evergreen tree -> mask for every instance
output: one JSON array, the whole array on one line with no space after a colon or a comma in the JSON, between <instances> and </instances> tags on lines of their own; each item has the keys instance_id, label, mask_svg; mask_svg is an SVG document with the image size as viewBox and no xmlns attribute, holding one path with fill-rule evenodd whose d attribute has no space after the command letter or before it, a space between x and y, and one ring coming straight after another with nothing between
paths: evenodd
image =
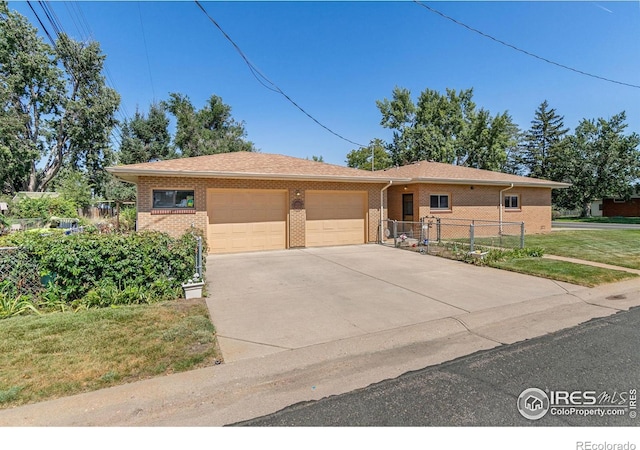
<instances>
[{"instance_id":1,"label":"evergreen tree","mask_svg":"<svg viewBox=\"0 0 640 450\"><path fill-rule=\"evenodd\" d=\"M559 155L563 153L561 146L565 144L565 139L569 130L564 125L564 118L556 113L554 108L549 109L548 102L545 100L536 110L534 119L531 123L531 128L525 133L522 148L521 158L520 162L528 176L546 179L554 179L553 168L558 159Z\"/></svg>"},{"instance_id":2,"label":"evergreen tree","mask_svg":"<svg viewBox=\"0 0 640 450\"><path fill-rule=\"evenodd\" d=\"M148 117L138 111L130 121L125 121L122 127L122 140L118 159L120 164L128 164L143 163L157 160L172 159L175 155L170 144L171 138L168 129L169 121L162 106L157 104L151 104Z\"/></svg>"}]
</instances>

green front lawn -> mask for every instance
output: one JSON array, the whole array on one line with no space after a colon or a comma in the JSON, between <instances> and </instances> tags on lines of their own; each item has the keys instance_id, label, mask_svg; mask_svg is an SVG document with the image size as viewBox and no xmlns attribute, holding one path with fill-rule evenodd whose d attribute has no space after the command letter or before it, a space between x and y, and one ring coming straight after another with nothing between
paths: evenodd
<instances>
[{"instance_id":1,"label":"green front lawn","mask_svg":"<svg viewBox=\"0 0 640 450\"><path fill-rule=\"evenodd\" d=\"M203 299L192 301L174 301L150 305L128 306L41 315L17 316L0 321L0 408L4 408L66 396L142 379L211 365L219 358L214 330Z\"/></svg>"},{"instance_id":2,"label":"green front lawn","mask_svg":"<svg viewBox=\"0 0 640 450\"><path fill-rule=\"evenodd\" d=\"M588 287L593 287L601 284L621 281L632 278L637 277L637 275L632 273L621 271L608 269L562 261L540 258L528 257L530 258L520 258L491 262L490 266L502 269L551 279L581 285Z\"/></svg>"},{"instance_id":3,"label":"green front lawn","mask_svg":"<svg viewBox=\"0 0 640 450\"><path fill-rule=\"evenodd\" d=\"M635 269L640 269L640 230L582 230L578 231L556 231L539 235L527 235L525 241L526 247L542 247L546 254L575 258Z\"/></svg>"}]
</instances>

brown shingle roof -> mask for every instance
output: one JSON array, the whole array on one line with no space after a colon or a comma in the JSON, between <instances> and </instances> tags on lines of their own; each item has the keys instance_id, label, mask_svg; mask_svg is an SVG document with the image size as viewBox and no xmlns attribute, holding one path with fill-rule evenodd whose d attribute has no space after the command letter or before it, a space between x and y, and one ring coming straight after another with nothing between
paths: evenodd
<instances>
[{"instance_id":1,"label":"brown shingle roof","mask_svg":"<svg viewBox=\"0 0 640 450\"><path fill-rule=\"evenodd\" d=\"M107 168L107 170L122 179L135 182L138 176L178 176L201 177L237 178L280 179L306 179L336 181L367 182L387 182L389 175L282 155L253 152L235 152L203 156L121 166ZM410 181L400 176L396 181Z\"/></svg>"},{"instance_id":2,"label":"brown shingle roof","mask_svg":"<svg viewBox=\"0 0 640 450\"><path fill-rule=\"evenodd\" d=\"M120 166L106 168L120 179L135 182L141 176L201 177L222 178L289 179L353 182L386 182L391 181L402 184L412 182L502 185L533 186L553 188L569 187L568 184L452 165L448 164L423 161L396 168L381 170L373 172L282 155L253 152L236 152Z\"/></svg>"},{"instance_id":3,"label":"brown shingle roof","mask_svg":"<svg viewBox=\"0 0 640 450\"><path fill-rule=\"evenodd\" d=\"M425 161L421 161L400 167L377 171L376 173L387 174L388 177L400 177L411 178L413 182L419 182L467 184L503 185L512 183L516 186L522 186L560 188L567 188L569 184L556 182L540 179L466 167L442 163Z\"/></svg>"}]
</instances>

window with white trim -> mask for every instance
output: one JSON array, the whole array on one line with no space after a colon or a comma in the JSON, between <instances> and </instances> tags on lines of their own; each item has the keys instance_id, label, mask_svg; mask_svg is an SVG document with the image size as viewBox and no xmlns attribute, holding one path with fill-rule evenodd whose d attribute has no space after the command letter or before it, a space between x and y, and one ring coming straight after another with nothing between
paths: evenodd
<instances>
[{"instance_id":1,"label":"window with white trim","mask_svg":"<svg viewBox=\"0 0 640 450\"><path fill-rule=\"evenodd\" d=\"M514 210L516 209L520 209L520 206L519 195L505 195L504 200L504 205L505 209L510 209Z\"/></svg>"},{"instance_id":2,"label":"window with white trim","mask_svg":"<svg viewBox=\"0 0 640 450\"><path fill-rule=\"evenodd\" d=\"M431 194L430 197L430 210L450 210L450 196L447 194Z\"/></svg>"},{"instance_id":3,"label":"window with white trim","mask_svg":"<svg viewBox=\"0 0 640 450\"><path fill-rule=\"evenodd\" d=\"M195 207L194 200L194 190L153 190L153 208L165 208L192 209Z\"/></svg>"}]
</instances>

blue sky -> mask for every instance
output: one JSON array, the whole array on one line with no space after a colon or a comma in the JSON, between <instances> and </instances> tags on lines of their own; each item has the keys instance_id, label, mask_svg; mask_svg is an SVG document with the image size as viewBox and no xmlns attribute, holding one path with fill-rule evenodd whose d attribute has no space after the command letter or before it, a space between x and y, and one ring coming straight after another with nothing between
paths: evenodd
<instances>
[{"instance_id":1,"label":"blue sky","mask_svg":"<svg viewBox=\"0 0 640 450\"><path fill-rule=\"evenodd\" d=\"M390 132L379 125L380 117L375 101L390 96L395 85L411 89L414 99L426 88L440 90L474 88L474 102L496 114L507 110L522 129L528 128L538 105L545 99L565 118L565 125L573 129L582 118L606 118L625 110L630 131L640 132L640 89L607 82L571 72L523 54L470 31L411 2L202 2L203 6L238 45L254 65L305 110L330 129L352 141L365 145L374 138L390 139ZM120 119L132 116L137 108L145 113L152 102L167 99L170 91L186 94L198 108L214 93L231 106L234 118L245 122L248 137L261 151L303 157L321 154L326 162L344 165L346 154L356 146L325 131L278 94L261 86L233 47L192 1L162 2L62 2L48 2L66 32L79 41L90 37L98 41L107 57L108 81L122 96ZM424 2L430 6L474 28L517 47L575 69L640 86L640 1L618 2L475 2ZM8 4L40 27L26 2L12 1ZM30 2L44 21L44 15L37 1Z\"/></svg>"}]
</instances>

